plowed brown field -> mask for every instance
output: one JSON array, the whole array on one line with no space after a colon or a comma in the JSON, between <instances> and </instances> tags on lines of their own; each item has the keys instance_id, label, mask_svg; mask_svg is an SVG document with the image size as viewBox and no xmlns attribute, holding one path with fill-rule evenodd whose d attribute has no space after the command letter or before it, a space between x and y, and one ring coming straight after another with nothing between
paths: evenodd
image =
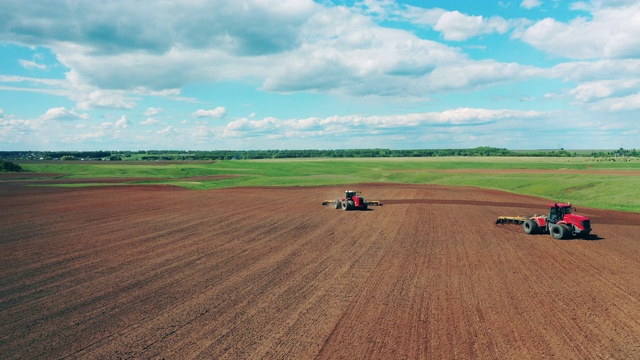
<instances>
[{"instance_id":1,"label":"plowed brown field","mask_svg":"<svg viewBox=\"0 0 640 360\"><path fill-rule=\"evenodd\" d=\"M0 184L0 358L105 358L339 358L343 359L492 358L640 358L640 215L583 208L578 212L592 218L593 235L587 240L554 240L548 235L525 235L517 225L495 225L497 215L520 215L545 212L547 200L481 189L389 184L363 184L353 187L366 197L386 203L369 211L340 211L320 205L321 201L338 197L345 189L337 187L291 188L243 188L195 192L167 186L123 186L80 188L27 187L7 182Z\"/></svg>"}]
</instances>

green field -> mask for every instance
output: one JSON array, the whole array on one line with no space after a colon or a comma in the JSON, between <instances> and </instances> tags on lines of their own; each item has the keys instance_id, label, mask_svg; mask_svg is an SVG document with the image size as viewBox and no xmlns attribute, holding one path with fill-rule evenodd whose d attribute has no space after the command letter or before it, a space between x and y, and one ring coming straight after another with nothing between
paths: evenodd
<instances>
[{"instance_id":1,"label":"green field","mask_svg":"<svg viewBox=\"0 0 640 360\"><path fill-rule=\"evenodd\" d=\"M129 182L136 184L170 184L192 189L207 189L246 186L295 186L344 185L367 182L384 182L462 186L474 186L542 197L557 201L569 202L582 206L636 212L640 212L640 161L636 159L609 159L605 161L592 158L450 157L426 158L318 159L244 160L207 162L142 163L120 162L37 162L19 163L26 170L35 172L60 173L59 178L151 178L155 180L135 181ZM191 178L213 175L233 175L227 178L212 180ZM526 173L530 170L539 170L532 173Z\"/></svg>"}]
</instances>

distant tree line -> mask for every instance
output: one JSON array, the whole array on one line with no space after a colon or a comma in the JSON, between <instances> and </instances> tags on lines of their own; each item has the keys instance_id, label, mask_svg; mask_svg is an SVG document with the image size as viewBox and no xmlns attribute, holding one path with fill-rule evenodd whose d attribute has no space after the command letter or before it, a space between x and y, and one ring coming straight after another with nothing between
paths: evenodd
<instances>
[{"instance_id":1,"label":"distant tree line","mask_svg":"<svg viewBox=\"0 0 640 360\"><path fill-rule=\"evenodd\" d=\"M193 151L169 150L110 151L43 151L8 151L0 152L0 159L13 160L56 160L71 161L75 160L108 161L191 161L231 160L262 159L309 158L361 158L402 157L447 157L451 156L472 157L494 157L499 156L526 157L598 157L602 158L617 157L640 157L640 151L621 149L609 151L567 151L563 149L557 150L513 151L502 148L484 146L467 149L424 149L404 150L382 149L378 148L370 149L296 150L245 150L241 151L233 150Z\"/></svg>"}]
</instances>

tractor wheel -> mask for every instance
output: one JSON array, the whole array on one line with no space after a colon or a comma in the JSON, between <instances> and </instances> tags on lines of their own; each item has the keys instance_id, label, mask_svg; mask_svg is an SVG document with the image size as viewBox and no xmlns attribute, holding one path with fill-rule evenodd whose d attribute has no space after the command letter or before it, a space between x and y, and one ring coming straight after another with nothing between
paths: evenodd
<instances>
[{"instance_id":1,"label":"tractor wheel","mask_svg":"<svg viewBox=\"0 0 640 360\"><path fill-rule=\"evenodd\" d=\"M539 231L539 227L536 221L535 221L531 219L527 219L523 224L523 228L525 233L528 234L537 234Z\"/></svg>"},{"instance_id":2,"label":"tractor wheel","mask_svg":"<svg viewBox=\"0 0 640 360\"><path fill-rule=\"evenodd\" d=\"M349 206L348 201L343 201L341 204L342 209L345 211L346 211L350 210Z\"/></svg>"},{"instance_id":3,"label":"tractor wheel","mask_svg":"<svg viewBox=\"0 0 640 360\"><path fill-rule=\"evenodd\" d=\"M563 225L559 225L555 224L556 225L551 225L549 230L553 238L558 240L563 239L566 237L567 229Z\"/></svg>"},{"instance_id":4,"label":"tractor wheel","mask_svg":"<svg viewBox=\"0 0 640 360\"><path fill-rule=\"evenodd\" d=\"M342 205L342 204L340 199L336 199L334 203L335 209L341 209Z\"/></svg>"},{"instance_id":5,"label":"tractor wheel","mask_svg":"<svg viewBox=\"0 0 640 360\"><path fill-rule=\"evenodd\" d=\"M355 209L355 202L352 200L347 200L347 203L346 201L349 210Z\"/></svg>"}]
</instances>

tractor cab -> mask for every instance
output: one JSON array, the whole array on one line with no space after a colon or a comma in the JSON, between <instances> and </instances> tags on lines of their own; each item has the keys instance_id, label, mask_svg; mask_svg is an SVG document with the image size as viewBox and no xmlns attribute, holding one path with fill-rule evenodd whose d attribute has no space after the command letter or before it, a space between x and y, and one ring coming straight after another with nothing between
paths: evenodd
<instances>
[{"instance_id":1,"label":"tractor cab","mask_svg":"<svg viewBox=\"0 0 640 360\"><path fill-rule=\"evenodd\" d=\"M348 190L346 191L345 192L345 196L346 200L350 200L357 196L357 192L356 191L352 191Z\"/></svg>"},{"instance_id":2,"label":"tractor cab","mask_svg":"<svg viewBox=\"0 0 640 360\"><path fill-rule=\"evenodd\" d=\"M571 204L561 204L555 203L557 204L551 204L550 207L550 211L548 219L549 222L554 224L564 219L565 214L571 214Z\"/></svg>"},{"instance_id":3,"label":"tractor cab","mask_svg":"<svg viewBox=\"0 0 640 360\"><path fill-rule=\"evenodd\" d=\"M356 191L347 190L345 193L345 198L342 205L343 209L347 210L354 209L361 209L366 210L368 206L367 203L363 197L356 195L359 193Z\"/></svg>"}]
</instances>

